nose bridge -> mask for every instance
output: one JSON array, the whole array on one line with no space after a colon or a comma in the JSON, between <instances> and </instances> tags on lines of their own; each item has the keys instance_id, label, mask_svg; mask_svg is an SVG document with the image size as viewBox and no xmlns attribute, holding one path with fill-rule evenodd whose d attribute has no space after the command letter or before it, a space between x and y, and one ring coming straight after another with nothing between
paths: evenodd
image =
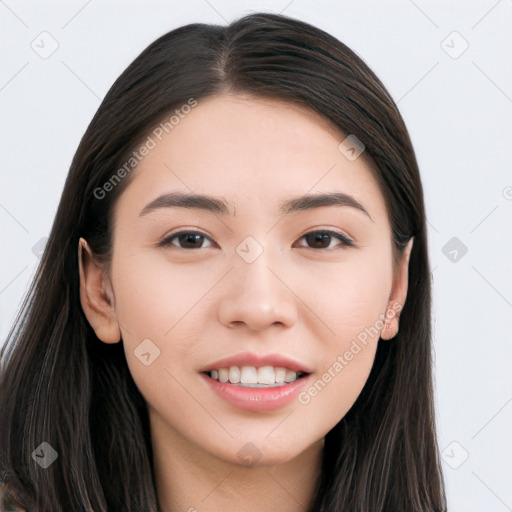
<instances>
[{"instance_id":1,"label":"nose bridge","mask_svg":"<svg viewBox=\"0 0 512 512\"><path fill-rule=\"evenodd\" d=\"M223 324L232 326L236 324L244 323L252 330L261 330L274 324L279 324L290 326L297 320L297 310L294 296L290 291L276 275L279 275L279 258L274 257L271 248L263 248L260 244L256 245L254 240L247 239L238 246L234 255L233 264L234 268L230 273L221 301L219 312L219 319Z\"/></svg>"}]
</instances>

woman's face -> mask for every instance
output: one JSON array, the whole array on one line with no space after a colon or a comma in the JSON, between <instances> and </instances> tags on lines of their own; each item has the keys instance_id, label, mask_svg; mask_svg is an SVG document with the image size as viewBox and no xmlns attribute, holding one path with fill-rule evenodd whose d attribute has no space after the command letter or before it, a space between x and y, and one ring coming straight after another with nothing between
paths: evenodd
<instances>
[{"instance_id":1,"label":"woman's face","mask_svg":"<svg viewBox=\"0 0 512 512\"><path fill-rule=\"evenodd\" d=\"M235 464L274 464L291 460L322 439L348 411L363 388L370 371L387 309L405 301L407 274L393 274L391 235L384 199L362 155L338 149L345 136L310 111L275 100L221 94L201 101L167 133L150 134L155 144L138 165L116 206L110 283L113 295L112 314L118 323L130 371L149 406L153 435ZM296 376L291 370L301 370L307 374L290 383ZM208 196L207 200L186 199L189 195ZM315 201L323 193L331 197ZM341 194L350 196L344 205Z\"/></svg>"}]
</instances>

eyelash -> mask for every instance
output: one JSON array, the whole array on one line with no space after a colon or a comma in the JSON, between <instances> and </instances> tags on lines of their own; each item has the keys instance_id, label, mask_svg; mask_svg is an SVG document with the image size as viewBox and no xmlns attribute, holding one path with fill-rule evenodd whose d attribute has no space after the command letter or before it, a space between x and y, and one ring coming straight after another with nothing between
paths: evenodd
<instances>
[{"instance_id":1,"label":"eyelash","mask_svg":"<svg viewBox=\"0 0 512 512\"><path fill-rule=\"evenodd\" d=\"M210 242L214 241L207 235L198 231L179 231L168 236L162 240L157 244L159 247L164 246L174 245L176 248L184 250L194 250L201 249L204 247L194 248L184 248L172 243L174 239L182 235L198 235L205 239L209 240ZM355 246L354 242L349 238L343 234L330 230L327 229L323 230L316 230L306 233L299 238L299 240L309 235L320 234L328 235L340 241L342 246L350 247ZM317 249L313 247L301 246L306 248L320 250L332 250L334 249L324 248Z\"/></svg>"}]
</instances>

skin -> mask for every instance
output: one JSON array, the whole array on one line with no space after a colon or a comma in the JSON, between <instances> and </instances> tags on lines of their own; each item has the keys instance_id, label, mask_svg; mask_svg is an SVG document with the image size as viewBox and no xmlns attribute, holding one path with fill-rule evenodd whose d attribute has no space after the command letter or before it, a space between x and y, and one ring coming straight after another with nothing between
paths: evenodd
<instances>
[{"instance_id":1,"label":"skin","mask_svg":"<svg viewBox=\"0 0 512 512\"><path fill-rule=\"evenodd\" d=\"M106 343L123 343L131 374L149 406L158 495L163 511L241 511L262 511L299 512L310 506L319 473L324 437L351 408L367 380L378 343L393 337L399 328L397 315L383 325L377 321L391 309L406 302L410 242L393 271L391 233L384 200L364 155L351 162L337 148L346 135L306 108L271 99L225 94L202 100L139 164L116 206L110 279L93 257L83 239L79 247L82 308L99 339ZM277 411L253 412L235 408L208 389L197 372L216 360L239 352L281 353L308 366L314 383L347 351L360 333L372 326L378 326L378 332L306 405L296 401ZM174 191L202 193L226 198L231 214L223 215L197 209L161 208L139 217L141 210L162 193ZM363 205L372 219L350 206L328 206L282 215L277 206L289 197L335 191L351 194ZM311 247L304 234L329 229L346 235L357 245L348 247L334 238L322 248ZM208 237L194 249L180 248L179 239L164 247L157 243L180 230L205 233ZM251 264L240 257L235 248L249 235L263 247L263 253ZM161 353L148 367L133 354L143 339L150 339ZM253 467L246 467L236 454L248 443L256 446L261 457Z\"/></svg>"}]
</instances>

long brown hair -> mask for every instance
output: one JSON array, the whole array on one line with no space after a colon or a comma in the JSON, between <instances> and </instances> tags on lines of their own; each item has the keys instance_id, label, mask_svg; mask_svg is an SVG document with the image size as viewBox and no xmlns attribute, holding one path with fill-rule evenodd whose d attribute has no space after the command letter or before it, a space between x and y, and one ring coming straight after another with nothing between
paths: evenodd
<instances>
[{"instance_id":1,"label":"long brown hair","mask_svg":"<svg viewBox=\"0 0 512 512\"><path fill-rule=\"evenodd\" d=\"M1 354L0 477L22 506L34 512L67 512L90 511L157 512L159 508L155 490L147 407L130 374L121 343L112 345L99 342L80 305L77 251L79 236L86 238L95 254L108 263L111 253L113 207L130 180L130 172L104 195L98 192L158 122L193 98L200 103L203 98L225 91L271 97L306 106L362 141L387 204L395 251L400 253L411 236L415 237L409 265L408 298L400 316L400 331L392 341L378 344L375 361L367 383L350 411L326 436L320 485L310 512L438 512L447 510L436 439L431 368L431 288L423 192L413 147L399 110L380 80L356 54L334 37L304 22L280 15L257 13L240 18L226 27L193 23L163 35L140 54L113 84L84 134L71 165L48 242L35 277ZM45 441L58 453L58 459L45 469L35 462L31 453Z\"/></svg>"}]
</instances>

